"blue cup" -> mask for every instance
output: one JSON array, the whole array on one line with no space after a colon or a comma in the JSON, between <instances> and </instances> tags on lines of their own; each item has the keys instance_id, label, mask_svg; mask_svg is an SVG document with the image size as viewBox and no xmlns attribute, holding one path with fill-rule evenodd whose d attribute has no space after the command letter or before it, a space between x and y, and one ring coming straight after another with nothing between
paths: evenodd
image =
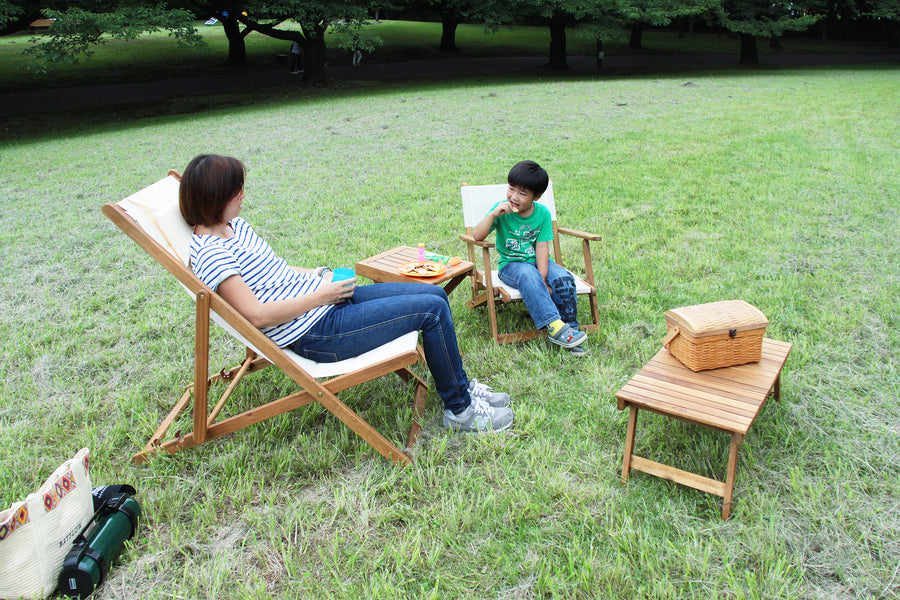
<instances>
[{"instance_id":1,"label":"blue cup","mask_svg":"<svg viewBox=\"0 0 900 600\"><path fill-rule=\"evenodd\" d=\"M332 273L332 281L336 282L353 279L355 278L355 273L352 269L346 268L335 268ZM346 285L350 285L349 283Z\"/></svg>"}]
</instances>

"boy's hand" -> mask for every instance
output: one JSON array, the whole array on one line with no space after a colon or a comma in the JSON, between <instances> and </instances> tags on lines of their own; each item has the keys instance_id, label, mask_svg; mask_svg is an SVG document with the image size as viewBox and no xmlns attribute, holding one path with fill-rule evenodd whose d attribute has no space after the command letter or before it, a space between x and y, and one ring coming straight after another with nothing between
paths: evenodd
<instances>
[{"instance_id":1,"label":"boy's hand","mask_svg":"<svg viewBox=\"0 0 900 600\"><path fill-rule=\"evenodd\" d=\"M511 213L518 212L509 201L504 201L497 205L492 214L495 218L501 215Z\"/></svg>"}]
</instances>

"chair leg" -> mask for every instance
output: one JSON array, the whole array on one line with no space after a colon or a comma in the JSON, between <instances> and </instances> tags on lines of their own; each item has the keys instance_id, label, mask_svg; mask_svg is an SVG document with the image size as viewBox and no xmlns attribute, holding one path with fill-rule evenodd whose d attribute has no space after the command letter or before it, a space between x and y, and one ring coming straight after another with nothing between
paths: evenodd
<instances>
[{"instance_id":1,"label":"chair leg","mask_svg":"<svg viewBox=\"0 0 900 600\"><path fill-rule=\"evenodd\" d=\"M419 433L421 432L425 414L425 403L427 387L423 381L417 377L413 376L416 380L416 389L414 394L413 411L413 421L407 439L405 447L408 449L413 447L417 440Z\"/></svg>"},{"instance_id":2,"label":"chair leg","mask_svg":"<svg viewBox=\"0 0 900 600\"><path fill-rule=\"evenodd\" d=\"M193 431L194 437L198 444L205 442L208 424L208 386L209 329L210 311L210 299L206 293L200 292L196 296L195 343L194 403L193 408Z\"/></svg>"}]
</instances>

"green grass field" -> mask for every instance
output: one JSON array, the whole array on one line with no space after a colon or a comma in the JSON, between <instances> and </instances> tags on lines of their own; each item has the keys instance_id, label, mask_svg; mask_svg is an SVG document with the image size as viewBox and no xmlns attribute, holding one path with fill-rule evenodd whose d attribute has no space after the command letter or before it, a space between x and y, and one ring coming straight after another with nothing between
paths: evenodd
<instances>
[{"instance_id":1,"label":"green grass field","mask_svg":"<svg viewBox=\"0 0 900 600\"><path fill-rule=\"evenodd\" d=\"M900 462L897 349L900 345L900 182L900 123L896 118L900 73L896 68L741 71L568 80L547 78L318 91L192 115L109 115L105 121L49 121L42 136L15 135L0 143L0 257L0 507L22 498L83 445L91 448L94 485L127 482L136 486L145 515L139 531L115 566L97 598L896 598L900 593ZM294 264L344 266L388 247L419 242L440 253L463 253L458 184L502 182L510 165L526 157L542 162L554 179L561 223L604 236L595 253L603 323L585 359L575 360L543 340L499 348L489 339L485 314L464 308L465 288L450 297L468 374L514 396L517 424L505 435L457 436L440 430L437 396L429 391L428 421L411 468L394 468L319 406L306 407L238 434L136 467L129 462L191 378L193 308L178 284L99 213L103 202L117 201L207 151L236 155L249 166L243 216ZM769 335L795 344L783 374L783 400L767 404L741 449L733 517L722 523L720 499L636 472L624 487L619 480L626 415L615 408L614 393L659 347L668 308L731 298L747 299L770 317ZM635 452L720 478L727 458L727 435L647 415ZM403 443L411 389L389 376L341 396L393 441ZM235 412L293 389L286 377L263 371L235 399ZM212 370L231 365L243 352L217 332ZM523 313L506 309L504 318L528 326ZM571 262L580 249L565 247Z\"/></svg>"}]
</instances>

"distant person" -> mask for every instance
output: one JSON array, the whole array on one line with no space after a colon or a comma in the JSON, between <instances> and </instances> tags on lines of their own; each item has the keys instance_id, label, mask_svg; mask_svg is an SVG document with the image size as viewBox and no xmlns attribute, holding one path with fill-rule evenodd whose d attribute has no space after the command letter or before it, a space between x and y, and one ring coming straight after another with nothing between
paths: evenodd
<instances>
[{"instance_id":1,"label":"distant person","mask_svg":"<svg viewBox=\"0 0 900 600\"><path fill-rule=\"evenodd\" d=\"M443 427L453 430L476 433L505 430L512 425L514 418L508 394L494 392L490 387L468 378L462 363L446 292L438 286L420 282L384 283L356 286L355 280L333 282L330 268L305 269L289 266L241 217L245 171L244 164L234 158L215 155L196 156L184 171L178 192L181 214L193 230L190 254L191 269L238 312L281 347L289 348L300 356L318 362L336 362L357 356L410 332L421 331L425 358L443 405Z\"/></svg>"},{"instance_id":2,"label":"distant person","mask_svg":"<svg viewBox=\"0 0 900 600\"><path fill-rule=\"evenodd\" d=\"M357 66L360 64L362 57L362 53L359 47L358 38L354 38L354 47L352 53L352 66Z\"/></svg>"},{"instance_id":3,"label":"distant person","mask_svg":"<svg viewBox=\"0 0 900 600\"><path fill-rule=\"evenodd\" d=\"M301 66L301 50L299 42L293 41L291 45L290 53L291 55L291 63L290 70L291 74L297 74L302 71Z\"/></svg>"},{"instance_id":4,"label":"distant person","mask_svg":"<svg viewBox=\"0 0 900 600\"><path fill-rule=\"evenodd\" d=\"M550 210L538 202L549 185L549 177L546 171L534 161L522 161L513 166L508 175L507 200L496 204L474 228L473 237L480 242L496 230L496 248L499 255L499 277L505 283L518 289L537 329L548 328L550 342L568 349L573 356L583 356L586 352L582 345L588 335L578 329L577 314L577 298L574 276L549 258L549 245L554 240Z\"/></svg>"}]
</instances>

